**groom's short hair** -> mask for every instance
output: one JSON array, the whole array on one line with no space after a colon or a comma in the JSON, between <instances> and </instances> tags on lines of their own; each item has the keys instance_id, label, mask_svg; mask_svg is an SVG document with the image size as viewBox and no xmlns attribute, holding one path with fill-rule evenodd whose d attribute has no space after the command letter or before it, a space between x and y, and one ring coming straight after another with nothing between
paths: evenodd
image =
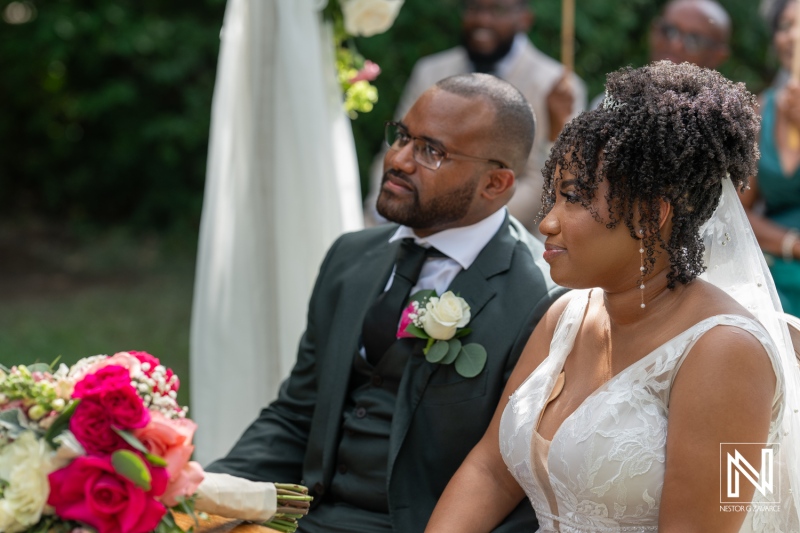
<instances>
[{"instance_id":1,"label":"groom's short hair","mask_svg":"<svg viewBox=\"0 0 800 533\"><path fill-rule=\"evenodd\" d=\"M439 81L435 85L438 89L470 99L485 98L492 104L495 110L494 123L486 126L491 130L487 132L492 158L508 162L515 173L521 173L527 162L535 134L535 118L532 108L520 91L511 84L492 75L480 73L472 73L452 76Z\"/></svg>"}]
</instances>

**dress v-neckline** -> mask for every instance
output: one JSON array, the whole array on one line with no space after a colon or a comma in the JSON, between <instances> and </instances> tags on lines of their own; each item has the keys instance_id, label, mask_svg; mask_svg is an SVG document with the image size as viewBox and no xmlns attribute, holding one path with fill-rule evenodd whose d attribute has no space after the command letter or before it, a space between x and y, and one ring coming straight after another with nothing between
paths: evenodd
<instances>
[{"instance_id":1,"label":"dress v-neckline","mask_svg":"<svg viewBox=\"0 0 800 533\"><path fill-rule=\"evenodd\" d=\"M547 460L549 464L549 457L552 447L563 427L598 394L619 378L650 358L664 347L708 321L722 317L729 316L740 317L747 320L746 316L727 313L723 314L713 315L698 322L659 345L643 357L627 366L602 384L589 394L562 422L549 440L544 438L538 431L543 413L547 406L547 399L551 395L556 383L555 379L540 410L538 422L532 430L543 440L551 444L547 454ZM575 327L574 333L571 337L567 354L563 358L557 372L561 373L571 352L578 334L584 322L590 299L591 290L584 298L582 317Z\"/></svg>"}]
</instances>

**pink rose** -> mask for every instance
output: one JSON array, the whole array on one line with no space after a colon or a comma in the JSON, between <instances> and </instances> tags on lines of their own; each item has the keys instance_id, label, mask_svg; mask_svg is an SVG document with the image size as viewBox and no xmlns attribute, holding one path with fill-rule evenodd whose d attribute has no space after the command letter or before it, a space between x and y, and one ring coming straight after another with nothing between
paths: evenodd
<instances>
[{"instance_id":1,"label":"pink rose","mask_svg":"<svg viewBox=\"0 0 800 533\"><path fill-rule=\"evenodd\" d=\"M129 372L126 368L118 365L110 365L102 367L96 371L85 375L80 381L76 383L73 393L73 398L86 398L94 396L100 396L108 390L113 390L126 386L130 387L131 378Z\"/></svg>"},{"instance_id":2,"label":"pink rose","mask_svg":"<svg viewBox=\"0 0 800 533\"><path fill-rule=\"evenodd\" d=\"M81 400L70 420L70 429L80 444L86 449L87 453L103 455L110 454L116 450L129 448L125 442L112 428L112 419L107 409L94 398Z\"/></svg>"},{"instance_id":3,"label":"pink rose","mask_svg":"<svg viewBox=\"0 0 800 533\"><path fill-rule=\"evenodd\" d=\"M190 460L175 477L171 477L165 493L161 497L161 501L168 506L172 507L178 504L179 500L192 496L197 490L204 478L204 473L202 468L199 463Z\"/></svg>"},{"instance_id":4,"label":"pink rose","mask_svg":"<svg viewBox=\"0 0 800 533\"><path fill-rule=\"evenodd\" d=\"M114 390L108 391L102 396L101 401L102 405L107 409L112 420L112 424L119 429L130 429L141 428L147 425L150 420L150 413L133 387L129 383L127 386Z\"/></svg>"},{"instance_id":5,"label":"pink rose","mask_svg":"<svg viewBox=\"0 0 800 533\"><path fill-rule=\"evenodd\" d=\"M193 450L192 439L197 426L194 422L188 419L170 419L159 412L153 412L149 423L146 427L137 430L133 433L151 453L165 459L169 476L169 485L167 492L171 498L178 496L189 496L195 492L203 478L202 470L199 466L187 468ZM165 498L165 503L172 506L172 498L168 502Z\"/></svg>"},{"instance_id":6,"label":"pink rose","mask_svg":"<svg viewBox=\"0 0 800 533\"><path fill-rule=\"evenodd\" d=\"M350 84L355 84L356 82L365 80L368 81L374 81L381 72L380 66L370 60L366 60L362 69L352 78L349 81Z\"/></svg>"},{"instance_id":7,"label":"pink rose","mask_svg":"<svg viewBox=\"0 0 800 533\"><path fill-rule=\"evenodd\" d=\"M406 330L409 325L413 324L413 321L410 317L411 314L416 314L417 310L412 301L402 312L401 318L397 333L395 338L415 338L415 336L407 331Z\"/></svg>"},{"instance_id":8,"label":"pink rose","mask_svg":"<svg viewBox=\"0 0 800 533\"><path fill-rule=\"evenodd\" d=\"M136 437L142 442L149 452L163 458L167 461L167 469L171 477L177 474L189 460L194 448L191 442L197 426L194 422L188 419L170 419L155 410L151 416L150 424L133 432Z\"/></svg>"},{"instance_id":9,"label":"pink rose","mask_svg":"<svg viewBox=\"0 0 800 533\"><path fill-rule=\"evenodd\" d=\"M145 491L116 473L109 458L83 456L77 458L66 467L49 474L50 493L48 504L54 507L57 515L63 519L77 521L95 528L100 533L146 533L154 530L166 512L166 508L155 499L165 491L167 475L163 468L150 467L152 479L150 491Z\"/></svg>"},{"instance_id":10,"label":"pink rose","mask_svg":"<svg viewBox=\"0 0 800 533\"><path fill-rule=\"evenodd\" d=\"M80 378L86 375L95 373L102 368L109 366L120 366L127 369L131 375L135 374L139 370L140 364L139 360L135 357L125 352L121 352L113 355L113 356L104 358L88 367L83 370L83 372L75 377Z\"/></svg>"},{"instance_id":11,"label":"pink rose","mask_svg":"<svg viewBox=\"0 0 800 533\"><path fill-rule=\"evenodd\" d=\"M112 424L116 428L125 430L144 427L150 421L150 414L135 389L131 384L128 370L120 366L105 366L92 374L88 374L76 384L73 396L87 401L98 402L107 410Z\"/></svg>"}]
</instances>

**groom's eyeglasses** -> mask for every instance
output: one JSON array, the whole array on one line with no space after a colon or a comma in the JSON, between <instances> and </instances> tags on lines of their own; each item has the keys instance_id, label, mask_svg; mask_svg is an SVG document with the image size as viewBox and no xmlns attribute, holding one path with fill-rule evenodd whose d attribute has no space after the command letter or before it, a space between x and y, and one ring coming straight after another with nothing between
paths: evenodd
<instances>
[{"instance_id":1,"label":"groom's eyeglasses","mask_svg":"<svg viewBox=\"0 0 800 533\"><path fill-rule=\"evenodd\" d=\"M443 148L435 145L423 138L411 136L402 125L391 120L385 124L385 142L390 149L399 151L406 146L409 142L413 142L412 154L415 161L424 167L433 170L438 170L445 159L456 159L494 163L504 169L509 167L500 161L476 157L447 151Z\"/></svg>"}]
</instances>

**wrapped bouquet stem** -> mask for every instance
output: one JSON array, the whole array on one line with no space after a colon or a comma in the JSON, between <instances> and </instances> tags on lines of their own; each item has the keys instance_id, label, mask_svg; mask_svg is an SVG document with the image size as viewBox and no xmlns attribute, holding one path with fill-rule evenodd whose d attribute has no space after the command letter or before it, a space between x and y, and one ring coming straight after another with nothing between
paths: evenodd
<instances>
[{"instance_id":1,"label":"wrapped bouquet stem","mask_svg":"<svg viewBox=\"0 0 800 533\"><path fill-rule=\"evenodd\" d=\"M282 532L294 532L297 528L297 521L308 513L312 497L308 495L308 488L299 485L261 482L256 482L226 474L216 473L206 473L205 478L199 487L196 502L196 510L220 516L258 522Z\"/></svg>"}]
</instances>

